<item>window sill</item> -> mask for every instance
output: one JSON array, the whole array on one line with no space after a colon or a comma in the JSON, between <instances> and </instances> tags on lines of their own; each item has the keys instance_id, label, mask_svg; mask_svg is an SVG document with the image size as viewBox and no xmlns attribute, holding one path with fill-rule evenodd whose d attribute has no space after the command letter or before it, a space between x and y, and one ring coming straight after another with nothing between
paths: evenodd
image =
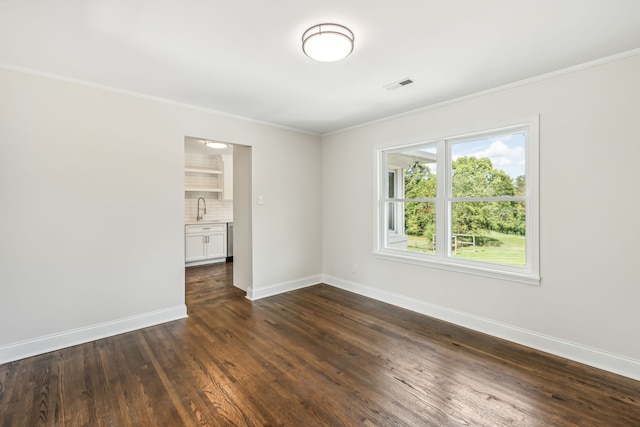
<instances>
[{"instance_id":1,"label":"window sill","mask_svg":"<svg viewBox=\"0 0 640 427\"><path fill-rule=\"evenodd\" d=\"M541 279L539 275L493 269L485 267L464 264L444 261L437 259L433 259L420 256L414 256L410 253L386 252L373 252L375 258L433 268L484 277L521 283L534 286L539 286Z\"/></svg>"}]
</instances>

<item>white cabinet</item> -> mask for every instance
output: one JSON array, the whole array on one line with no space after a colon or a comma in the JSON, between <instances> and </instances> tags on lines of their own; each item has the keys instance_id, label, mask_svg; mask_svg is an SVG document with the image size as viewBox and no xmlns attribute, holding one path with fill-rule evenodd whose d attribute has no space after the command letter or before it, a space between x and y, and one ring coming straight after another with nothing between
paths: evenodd
<instances>
[{"instance_id":1,"label":"white cabinet","mask_svg":"<svg viewBox=\"0 0 640 427\"><path fill-rule=\"evenodd\" d=\"M206 259L206 239L205 235L199 233L195 233L191 234L187 232L185 235L185 262L201 261Z\"/></svg>"},{"instance_id":2,"label":"white cabinet","mask_svg":"<svg viewBox=\"0 0 640 427\"><path fill-rule=\"evenodd\" d=\"M189 265L203 264L217 260L224 261L226 257L226 224L222 223L220 224L205 224L189 225L185 226L185 262Z\"/></svg>"}]
</instances>

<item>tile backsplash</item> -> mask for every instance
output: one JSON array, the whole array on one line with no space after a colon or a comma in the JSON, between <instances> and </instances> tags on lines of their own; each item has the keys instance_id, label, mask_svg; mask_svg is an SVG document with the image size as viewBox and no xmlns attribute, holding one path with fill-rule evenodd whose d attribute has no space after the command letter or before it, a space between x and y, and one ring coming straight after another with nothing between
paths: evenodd
<instances>
[{"instance_id":1,"label":"tile backsplash","mask_svg":"<svg viewBox=\"0 0 640 427\"><path fill-rule=\"evenodd\" d=\"M223 196L222 193L206 192L194 192L190 191L185 193L185 222L195 222L197 215L197 200L201 197L205 199L207 209L207 213L203 215L203 220L233 222L233 201L228 201L222 200ZM185 168L205 169L223 171L224 166L220 155L205 155L185 152ZM191 188L195 187L200 188L222 188L223 184L223 175L194 173L190 172L185 172L185 188Z\"/></svg>"}]
</instances>

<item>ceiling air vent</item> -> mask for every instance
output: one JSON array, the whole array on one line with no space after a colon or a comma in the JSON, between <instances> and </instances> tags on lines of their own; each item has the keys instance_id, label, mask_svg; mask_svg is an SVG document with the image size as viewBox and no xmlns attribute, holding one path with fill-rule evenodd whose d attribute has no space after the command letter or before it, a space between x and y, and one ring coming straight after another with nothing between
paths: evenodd
<instances>
[{"instance_id":1,"label":"ceiling air vent","mask_svg":"<svg viewBox=\"0 0 640 427\"><path fill-rule=\"evenodd\" d=\"M413 80L409 78L406 78L401 80L384 86L385 89L390 90L394 90L399 88L410 84L413 83Z\"/></svg>"}]
</instances>

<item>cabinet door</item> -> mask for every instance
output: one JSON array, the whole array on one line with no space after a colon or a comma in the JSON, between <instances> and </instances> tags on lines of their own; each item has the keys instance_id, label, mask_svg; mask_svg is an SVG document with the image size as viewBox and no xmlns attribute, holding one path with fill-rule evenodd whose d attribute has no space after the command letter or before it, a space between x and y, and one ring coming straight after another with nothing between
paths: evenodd
<instances>
[{"instance_id":1,"label":"cabinet door","mask_svg":"<svg viewBox=\"0 0 640 427\"><path fill-rule=\"evenodd\" d=\"M206 251L206 258L208 259L226 257L226 232L211 232L206 235L207 239L205 239Z\"/></svg>"},{"instance_id":2,"label":"cabinet door","mask_svg":"<svg viewBox=\"0 0 640 427\"><path fill-rule=\"evenodd\" d=\"M185 261L188 262L194 261L203 260L207 258L206 247L206 236L202 234L185 234Z\"/></svg>"}]
</instances>

